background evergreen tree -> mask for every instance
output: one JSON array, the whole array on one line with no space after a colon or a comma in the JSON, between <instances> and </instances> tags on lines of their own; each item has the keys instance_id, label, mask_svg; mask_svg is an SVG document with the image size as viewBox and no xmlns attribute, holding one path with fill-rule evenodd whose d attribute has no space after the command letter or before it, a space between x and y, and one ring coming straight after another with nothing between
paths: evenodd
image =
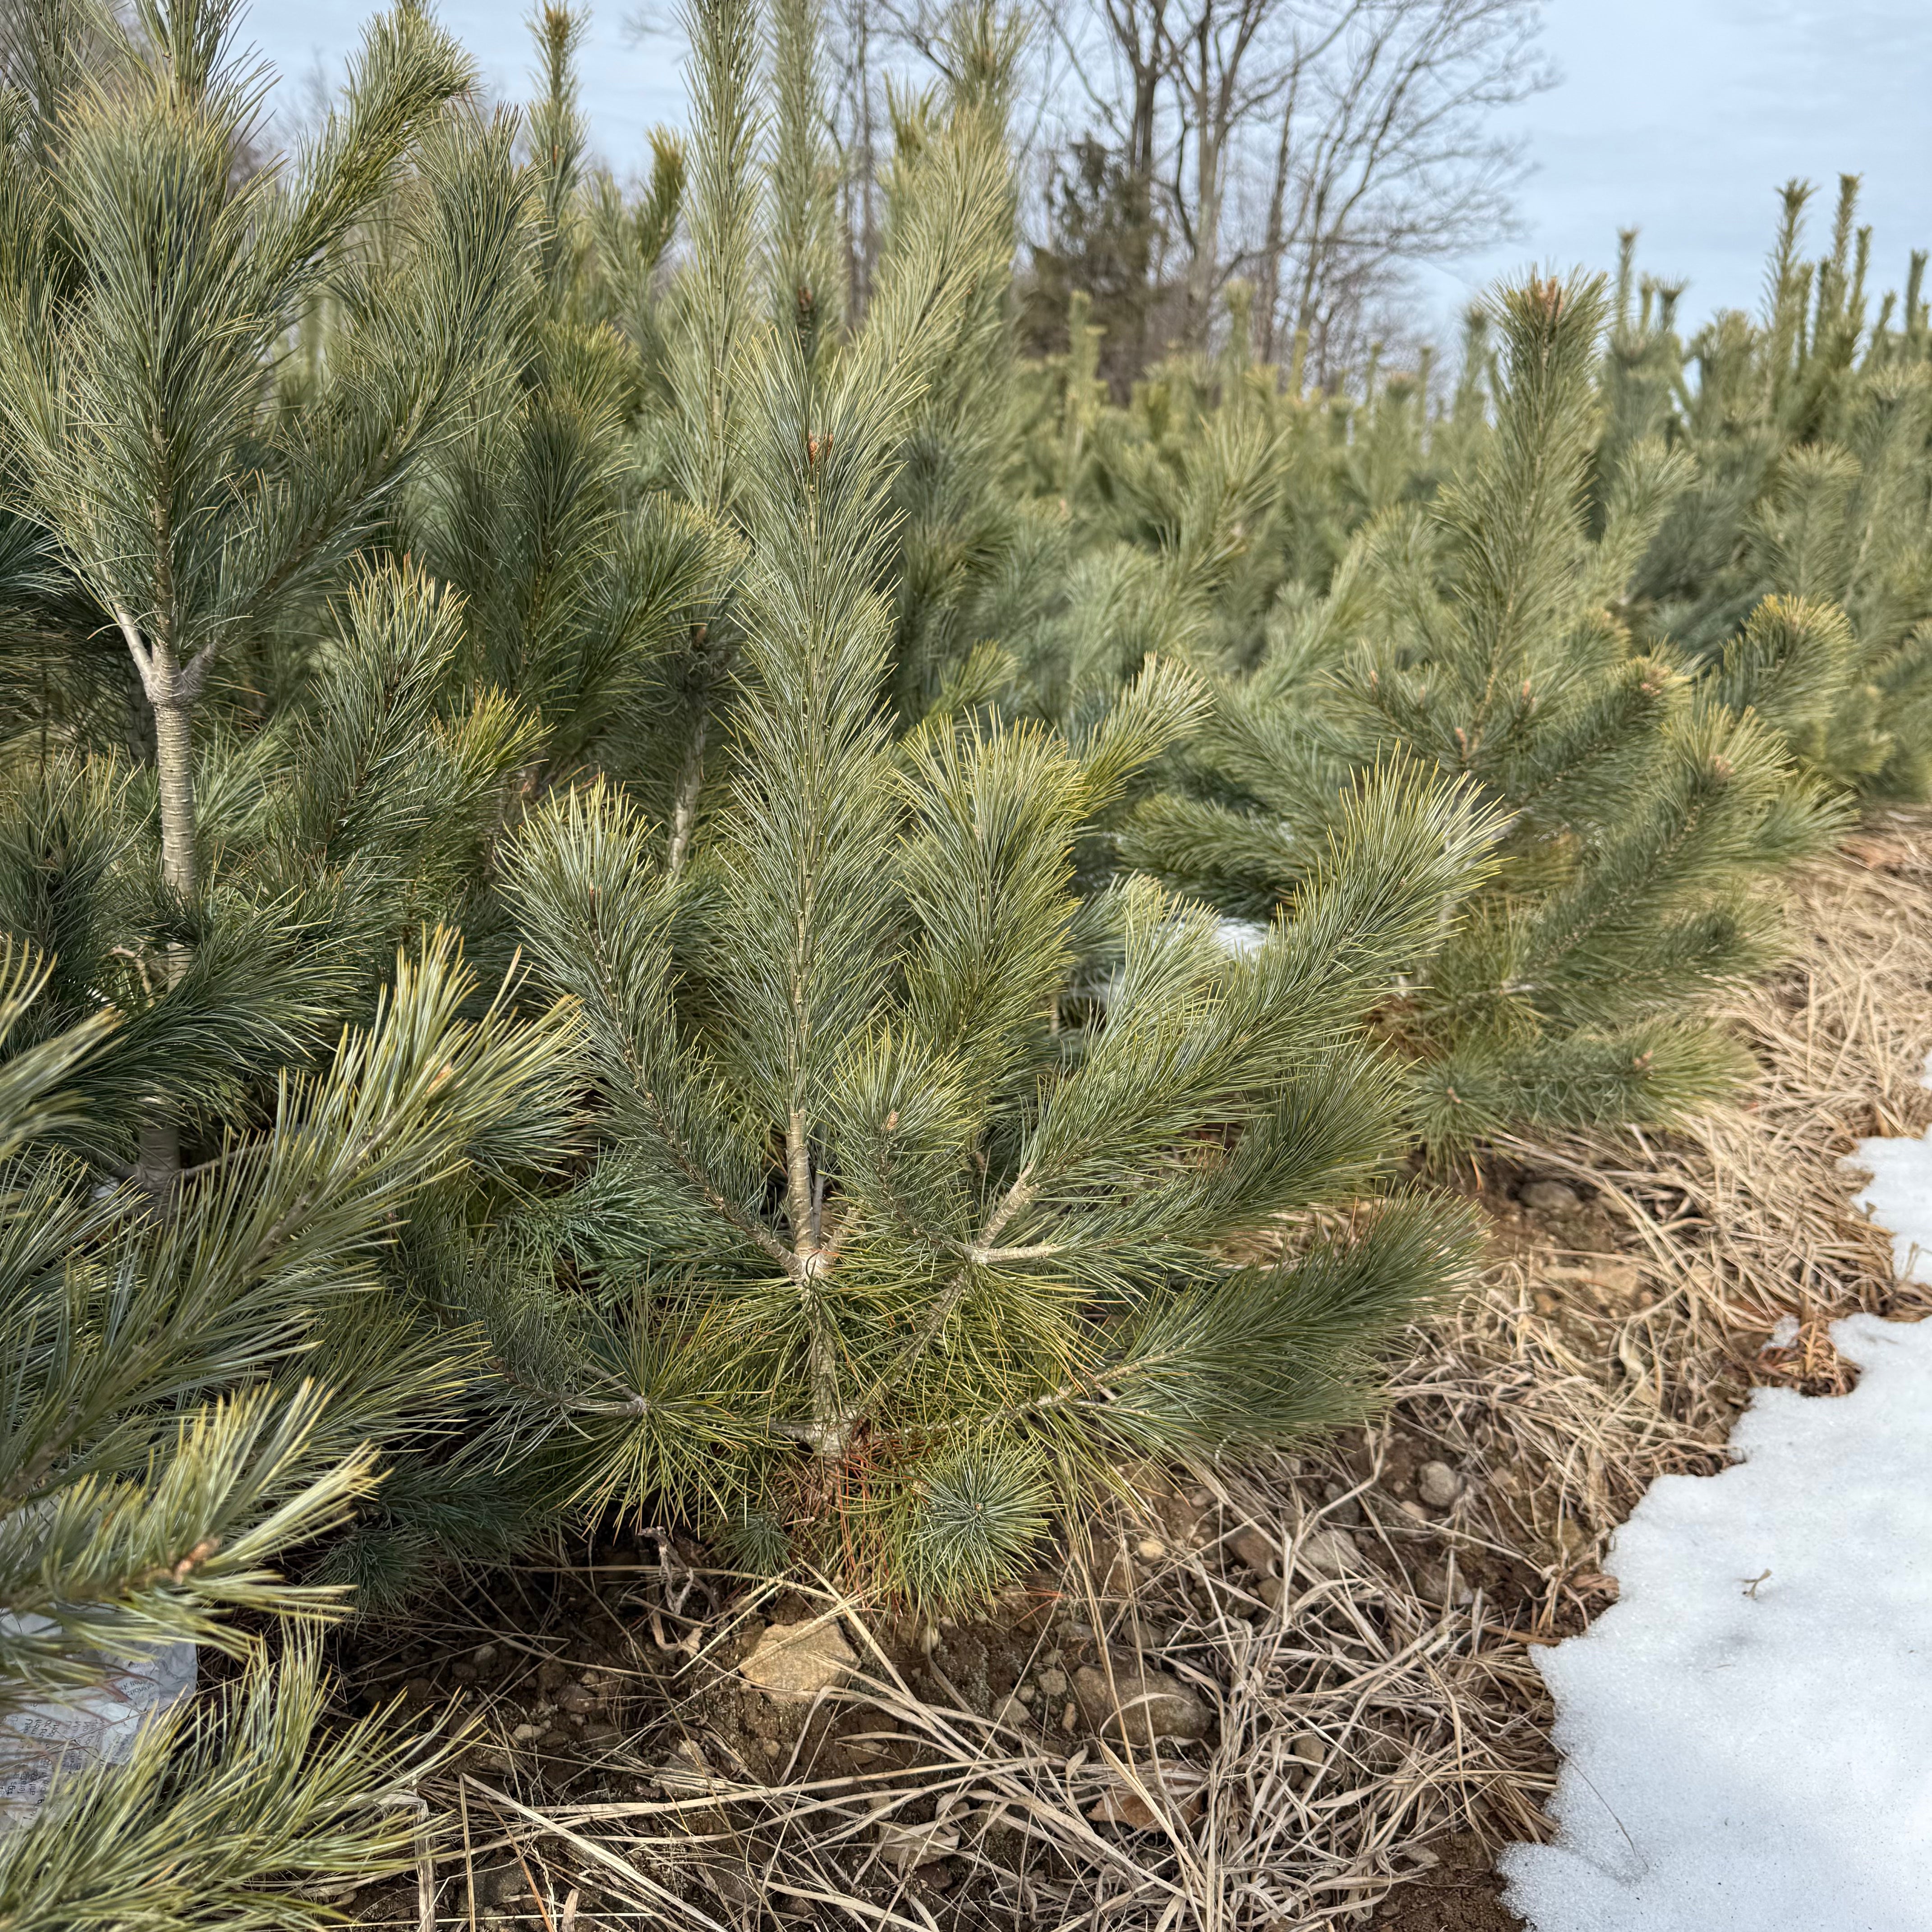
<instances>
[{"instance_id":1,"label":"background evergreen tree","mask_svg":"<svg viewBox=\"0 0 1932 1932\"><path fill-rule=\"evenodd\" d=\"M1076 335L1068 357L1029 371L1023 383L1022 486L1035 496L1045 538L1036 550L1056 557L1056 569L1030 572L1042 615L1083 604L1105 610L1106 592L1083 598L1073 586L1088 574L1137 580L1128 598L1150 630L1166 620L1161 646L1218 670L1249 670L1306 595L1324 589L1360 525L1394 505L1426 500L1459 448L1484 432L1484 341L1472 338L1452 415L1432 416L1427 400L1433 363L1426 353L1417 372L1385 371L1373 358L1354 390L1306 391L1298 362L1280 369L1250 360L1245 288L1230 290L1227 346L1218 355L1173 354L1148 370L1126 409L1109 407L1095 384L1093 332ZM1049 636L1030 652L1044 666L1030 680L1039 693L1076 659L1090 661L1090 619L1076 619L1076 644Z\"/></svg>"},{"instance_id":2,"label":"background evergreen tree","mask_svg":"<svg viewBox=\"0 0 1932 1932\"><path fill-rule=\"evenodd\" d=\"M1777 913L1760 882L1827 835L1837 818L1794 774L1778 734L1634 641L1618 611L1631 576L1688 472L1682 459L1654 441L1630 447L1606 490L1598 536L1590 535L1595 350L1605 312L1600 283L1530 281L1498 298L1501 359L1494 430L1426 509L1396 509L1364 530L1327 594L1296 609L1253 674L1228 686L1216 722L1190 754L1186 785L1143 806L1125 844L1126 856L1248 917L1262 915L1296 888L1355 776L1395 754L1472 783L1507 826L1494 876L1406 968L1411 984L1382 1009L1382 1025L1413 1061L1412 1090L1426 1140L1450 1147L1503 1128L1675 1120L1722 1093L1741 1070L1742 1049L1705 1016L1712 994L1774 956Z\"/></svg>"},{"instance_id":3,"label":"background evergreen tree","mask_svg":"<svg viewBox=\"0 0 1932 1932\"><path fill-rule=\"evenodd\" d=\"M1090 134L1071 142L1052 184L1048 240L1030 250L1030 272L1021 292L1022 324L1028 349L1036 357L1066 352L1076 329L1085 324L1100 331L1096 368L1116 404L1127 404L1136 380L1165 344L1153 339L1163 319L1172 326L1181 321L1178 299L1155 286L1154 267L1161 236L1148 185L1129 167L1122 155Z\"/></svg>"},{"instance_id":4,"label":"background evergreen tree","mask_svg":"<svg viewBox=\"0 0 1932 1932\"><path fill-rule=\"evenodd\" d=\"M1635 620L1646 634L1670 640L1688 666L1709 674L1727 703L1749 704L1784 735L1809 767L1838 786L1893 795L1922 796L1932 777L1932 344L1922 289L1925 257L1915 255L1905 290L1873 306L1867 287L1870 230L1856 226L1856 178L1843 178L1828 253L1812 261L1800 253L1808 187L1787 184L1762 318L1720 315L1685 348L1676 334L1672 292L1652 290L1632 309L1627 237L1622 296L1604 374L1609 418L1600 464L1606 470L1631 438L1666 435L1697 466L1643 559L1631 586Z\"/></svg>"}]
</instances>

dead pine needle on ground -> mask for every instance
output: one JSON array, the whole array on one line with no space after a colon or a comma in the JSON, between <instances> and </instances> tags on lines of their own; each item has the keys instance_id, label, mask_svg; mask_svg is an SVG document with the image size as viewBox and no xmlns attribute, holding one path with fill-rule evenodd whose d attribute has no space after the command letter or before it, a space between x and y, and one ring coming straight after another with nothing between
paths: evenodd
<instances>
[{"instance_id":1,"label":"dead pine needle on ground","mask_svg":"<svg viewBox=\"0 0 1932 1932\"><path fill-rule=\"evenodd\" d=\"M360 1706L399 1696L426 1735L454 1737L454 1754L422 1784L430 1816L414 1872L339 1901L365 1926L904 1928L1052 1928L1060 1932L1264 1932L1373 1924L1408 1932L1481 1932L1510 1926L1490 1864L1500 1844L1544 1834L1556 1768L1536 1650L1581 1630L1616 1597L1603 1564L1611 1533L1658 1474L1713 1472L1751 1386L1773 1381L1826 1396L1849 1386L1828 1324L1855 1309L1916 1318L1928 1292L1893 1279L1888 1239L1852 1209L1846 1159L1864 1136L1921 1132L1932 1118L1922 1074L1932 1043L1932 813L1884 812L1794 884L1796 958L1774 981L1740 994L1731 1016L1762 1068L1743 1102L1684 1133L1505 1143L1456 1180L1488 1213L1493 1255L1477 1294L1414 1337L1378 1422L1306 1455L1240 1472L1144 1472L1138 1504L1083 1528L1062 1571L1039 1574L979 1624L898 1628L862 1616L829 1589L753 1585L666 1530L452 1591L406 1628L364 1625L346 1642L344 1696Z\"/></svg>"}]
</instances>

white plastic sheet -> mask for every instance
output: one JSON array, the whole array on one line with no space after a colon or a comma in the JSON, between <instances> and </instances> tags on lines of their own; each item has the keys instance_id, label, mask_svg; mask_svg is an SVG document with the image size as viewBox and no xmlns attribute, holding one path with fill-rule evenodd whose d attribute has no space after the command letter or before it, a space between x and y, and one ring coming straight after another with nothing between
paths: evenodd
<instances>
[{"instance_id":1,"label":"white plastic sheet","mask_svg":"<svg viewBox=\"0 0 1932 1932\"><path fill-rule=\"evenodd\" d=\"M0 1715L0 1831L17 1826L35 1814L57 1780L98 1762L122 1763L129 1756L144 1721L194 1692L196 1679L196 1646L184 1642L164 1647L138 1664L117 1666L104 1683L67 1698L49 1700ZM16 1630L45 1627L41 1618L8 1619Z\"/></svg>"}]
</instances>

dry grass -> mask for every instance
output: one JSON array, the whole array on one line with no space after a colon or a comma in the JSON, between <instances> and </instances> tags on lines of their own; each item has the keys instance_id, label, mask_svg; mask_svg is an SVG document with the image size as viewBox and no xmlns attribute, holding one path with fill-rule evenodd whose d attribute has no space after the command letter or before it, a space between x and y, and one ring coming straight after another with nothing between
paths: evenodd
<instances>
[{"instance_id":1,"label":"dry grass","mask_svg":"<svg viewBox=\"0 0 1932 1932\"><path fill-rule=\"evenodd\" d=\"M567 1805L469 1774L428 1794L467 1835L368 1922L693 1927L1051 1928L1061 1932L1270 1932L1375 1920L1414 1930L1508 1924L1479 1871L1449 1876L1439 1850L1539 1834L1555 1768L1535 1648L1577 1630L1615 1597L1601 1566L1609 1535L1656 1474L1719 1467L1729 1427L1752 1384L1777 1380L1824 1394L1846 1386L1828 1324L1852 1309L1919 1314L1924 1292L1893 1282L1888 1241L1851 1210L1843 1160L1862 1135L1918 1131L1932 1117L1920 1076L1932 1039L1932 818L1892 814L1796 883L1799 962L1735 1008L1763 1070L1743 1105L1682 1136L1507 1145L1471 1185L1494 1217L1496 1256L1478 1293L1453 1318L1418 1334L1379 1424L1310 1459L1149 1491L1138 1520L1102 1525L1050 1602L1016 1598L1001 1628L1029 1684L1078 1652L1119 1681L1145 1667L1187 1686L1215 1714L1209 1742L1148 1744L1030 1706L954 1692L944 1644L885 1642L832 1598L820 1599L862 1651L862 1668L756 1775L705 1732L699 1690L660 1704L608 1766L618 1783L648 1778L648 1795ZM477 1865L508 1848L530 1881L508 1913L474 1905ZM732 1625L708 1628L692 1685L728 1677ZM1534 1179L1567 1182L1576 1202L1528 1208L1516 1197ZM1799 1324L1790 1347L1766 1347L1784 1316Z\"/></svg>"}]
</instances>

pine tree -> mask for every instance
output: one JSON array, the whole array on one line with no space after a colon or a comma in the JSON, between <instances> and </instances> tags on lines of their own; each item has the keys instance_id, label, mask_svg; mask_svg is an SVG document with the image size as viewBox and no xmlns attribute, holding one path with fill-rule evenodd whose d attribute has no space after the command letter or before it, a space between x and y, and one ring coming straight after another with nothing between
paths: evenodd
<instances>
[{"instance_id":1,"label":"pine tree","mask_svg":"<svg viewBox=\"0 0 1932 1932\"><path fill-rule=\"evenodd\" d=\"M1400 1141L1394 1074L1360 1023L1479 856L1490 830L1460 790L1391 778L1364 787L1276 929L1248 956L1229 952L1214 914L1139 880L1083 902L1073 888L1081 834L1196 712L1196 687L1176 670L1150 664L1084 736L940 708L904 735L892 700L899 562L890 510L908 439L974 308L1010 194L1003 146L970 100L920 124L916 160L863 324L832 339L732 308L746 236L794 219L755 196L751 14L742 0L713 0L692 19L700 105L686 314L734 318L698 401L687 468L739 533L728 603L737 671L711 800L680 846L614 784L553 790L506 850L503 886L540 976L582 1005L596 1160L573 1186L532 1186L488 1216L451 1212L434 1295L488 1332L506 1456L544 1471L554 1504L583 1514L670 1504L764 1568L814 1562L860 1588L941 1605L980 1599L1026 1562L1048 1516L1125 1460L1219 1455L1355 1413L1376 1340L1467 1264L1467 1224L1441 1203L1395 1199L1346 1233L1312 1223L1279 1265L1236 1265L1219 1244L1371 1185Z\"/></svg>"},{"instance_id":2,"label":"pine tree","mask_svg":"<svg viewBox=\"0 0 1932 1932\"><path fill-rule=\"evenodd\" d=\"M408 7L371 25L345 101L292 166L245 165L260 83L233 54L234 0L142 0L127 26L77 0L47 0L36 16L43 96L13 104L0 161L0 423L12 512L45 536L34 567L56 569L58 598L92 609L122 638L148 706L169 938L158 970L168 986L192 976L199 926L213 916L198 809L196 717L214 700L220 675L246 677L248 657L314 608L373 527L380 504L464 384L517 254L522 213L506 124L486 128L455 104L472 85L468 63L419 11ZM140 1167L152 1189L165 1192L180 1172L182 1112L161 1088L146 1105ZM305 307L325 293L346 317L317 367L280 353ZM91 38L98 62L81 63L71 50Z\"/></svg>"},{"instance_id":3,"label":"pine tree","mask_svg":"<svg viewBox=\"0 0 1932 1932\"><path fill-rule=\"evenodd\" d=\"M555 5L537 16L543 93L530 111L527 186L536 219L491 320L491 346L441 443L416 467L398 514L398 542L456 592L464 640L452 682L512 700L535 734L506 817L578 773L598 769L637 780L652 772L662 692L657 673L706 581L718 568L717 534L656 482L641 424L653 403L652 360L666 352L651 283L675 223L679 149L660 142L658 170L639 207L627 212L607 178L587 178L572 63L582 19Z\"/></svg>"},{"instance_id":4,"label":"pine tree","mask_svg":"<svg viewBox=\"0 0 1932 1932\"><path fill-rule=\"evenodd\" d=\"M1775 910L1761 882L1828 833L1835 815L1793 772L1778 736L1754 715L1736 712L1660 655L1640 652L1617 611L1631 575L1686 477L1682 460L1653 441L1630 447L1604 493L1599 535L1590 534L1596 344L1605 312L1600 283L1531 281L1497 298L1502 356L1494 428L1430 508L1387 514L1360 537L1324 598L1306 602L1251 677L1232 684L1180 788L1144 806L1126 843L1126 856L1250 918L1294 892L1360 774L1395 756L1470 783L1506 826L1495 874L1405 967L1411 983L1382 1008L1381 1025L1412 1061L1412 1094L1425 1139L1450 1148L1502 1129L1678 1119L1725 1090L1741 1071L1741 1051L1706 1016L1713 994L1775 957Z\"/></svg>"},{"instance_id":5,"label":"pine tree","mask_svg":"<svg viewBox=\"0 0 1932 1932\"><path fill-rule=\"evenodd\" d=\"M1090 327L1076 332L1068 356L1034 369L1025 380L1024 472L1037 529L1019 572L1031 603L1008 594L984 608L1016 639L1025 699L1050 717L1100 703L1148 647L1178 654L1219 671L1250 671L1308 594L1324 588L1361 524L1396 504L1425 499L1435 488L1446 458L1481 422L1480 380L1464 382L1453 421L1431 421L1426 404L1433 360L1425 352L1417 373L1384 372L1375 361L1361 375L1360 392L1306 392L1300 364L1257 366L1248 356L1247 290L1238 283L1230 290L1226 346L1217 355L1174 354L1149 370L1125 409L1108 406L1094 379L1096 342ZM1484 350L1478 340L1469 359L1479 371ZM1113 639L1129 610L1131 634Z\"/></svg>"},{"instance_id":6,"label":"pine tree","mask_svg":"<svg viewBox=\"0 0 1932 1932\"><path fill-rule=\"evenodd\" d=\"M1727 704L1753 705L1814 771L1837 785L1896 795L1922 796L1932 777L1932 338L1920 290L1924 257L1915 256L1903 303L1888 295L1873 315L1866 290L1870 230L1856 226L1857 182L1843 179L1829 253L1813 262L1800 254L1808 187L1787 184L1762 319L1720 315L1685 350L1674 333L1674 291L1648 291L1639 311L1622 302L1604 377L1611 423L1600 463L1613 462L1623 439L1666 434L1696 464L1696 475L1666 519L1632 584L1636 621L1649 635L1670 639L1689 667L1705 671Z\"/></svg>"},{"instance_id":7,"label":"pine tree","mask_svg":"<svg viewBox=\"0 0 1932 1932\"><path fill-rule=\"evenodd\" d=\"M245 1667L222 1693L154 1714L125 1764L68 1765L33 1816L0 1834L0 1919L23 1928L317 1924L335 1916L307 1887L394 1868L410 1845L408 1742L377 1718L325 1731L316 1630L346 1607L339 1592L280 1574L280 1560L340 1523L376 1484L374 1443L434 1425L471 1370L464 1348L414 1328L379 1288L376 1262L397 1216L424 1184L460 1165L525 1160L560 1126L553 1070L567 1040L567 1016L517 1022L501 1001L466 1021L472 988L452 944L440 934L397 967L394 990L317 1072L284 1081L269 1119L182 1182L164 1217L140 1187L101 1188L92 1160L125 1132L82 1104L82 1076L114 1033L111 1014L27 1043L22 1024L46 983L46 965L10 946L0 979L0 1160L4 1160L0 1338L0 1771L34 1746L12 1728L32 1707L112 1682L116 1670L184 1640L230 1654Z\"/></svg>"},{"instance_id":8,"label":"pine tree","mask_svg":"<svg viewBox=\"0 0 1932 1932\"><path fill-rule=\"evenodd\" d=\"M1148 184L1137 178L1119 154L1089 134L1071 142L1049 189L1049 240L1034 245L1021 295L1024 331L1035 352L1053 355L1073 346L1083 326L1097 329L1096 364L1114 400L1124 404L1149 357L1150 338L1166 292L1154 286L1153 273L1160 230Z\"/></svg>"},{"instance_id":9,"label":"pine tree","mask_svg":"<svg viewBox=\"0 0 1932 1932\"><path fill-rule=\"evenodd\" d=\"M312 1738L326 1692L308 1629L348 1603L322 1576L278 1579L274 1560L330 1532L371 1505L377 1456L440 1443L477 1370L472 1342L404 1311L408 1286L382 1255L424 1186L555 1158L568 1123L538 1090L560 1035L488 1005L442 938L398 970L397 945L476 901L508 783L543 748L538 719L500 690L464 686L460 607L416 569L368 556L399 483L468 388L536 239L506 122L484 127L459 101L468 67L412 8L373 26L346 104L292 171L248 158L254 82L228 64L229 8L151 9L130 28L55 3L28 19L40 88L6 125L0 319L14 356L0 392L12 527L34 533L10 592L35 619L46 668L38 716L0 759L0 928L36 994L11 1000L0 1085L17 1072L23 1116L8 1155L8 1445L0 1454L0 1701L10 1713L184 1638L230 1651L248 1664L234 1694L160 1719L130 1765L77 1778L0 1846L0 1916L27 1925L308 1922L328 1914L286 1886L380 1864L409 1834L409 1813L368 1811L405 1768L380 1726ZM145 682L154 740L86 717L61 661L104 626ZM32 1112L38 1068L57 1078L62 1104Z\"/></svg>"}]
</instances>

